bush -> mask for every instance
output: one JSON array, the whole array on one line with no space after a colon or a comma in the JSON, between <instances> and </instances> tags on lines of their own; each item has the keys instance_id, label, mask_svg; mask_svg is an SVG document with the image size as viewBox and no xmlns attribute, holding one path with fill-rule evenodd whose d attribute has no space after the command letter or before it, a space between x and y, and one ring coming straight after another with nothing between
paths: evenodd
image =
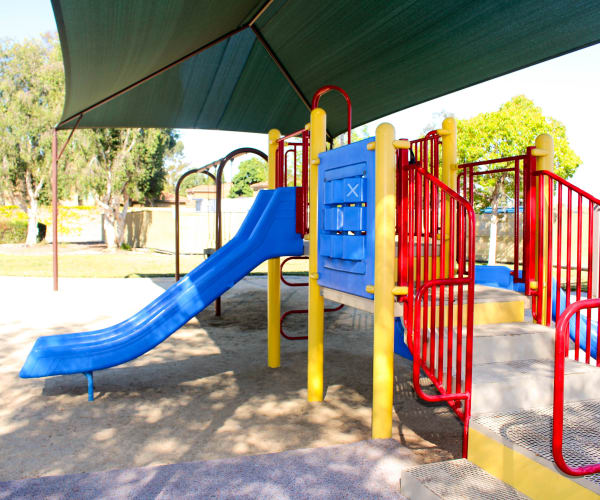
<instances>
[{"instance_id":1,"label":"bush","mask_svg":"<svg viewBox=\"0 0 600 500\"><path fill-rule=\"evenodd\" d=\"M27 221L14 220L16 221L9 220L2 218L4 219L0 219L0 244L9 243L23 243L26 241L27 231Z\"/></svg>"}]
</instances>

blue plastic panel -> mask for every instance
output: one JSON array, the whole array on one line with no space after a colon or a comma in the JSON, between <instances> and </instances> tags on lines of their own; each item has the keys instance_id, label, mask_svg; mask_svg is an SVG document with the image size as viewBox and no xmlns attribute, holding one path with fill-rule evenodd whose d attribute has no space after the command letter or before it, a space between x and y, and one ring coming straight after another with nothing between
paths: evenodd
<instances>
[{"instance_id":1,"label":"blue plastic panel","mask_svg":"<svg viewBox=\"0 0 600 500\"><path fill-rule=\"evenodd\" d=\"M320 155L319 174L319 252L318 269L320 285L369 298L374 297L365 291L365 287L373 283L374 253L374 236L373 232L374 210L374 179L375 155L373 151L367 151L367 144L374 139L369 139L338 148Z\"/></svg>"}]
</instances>

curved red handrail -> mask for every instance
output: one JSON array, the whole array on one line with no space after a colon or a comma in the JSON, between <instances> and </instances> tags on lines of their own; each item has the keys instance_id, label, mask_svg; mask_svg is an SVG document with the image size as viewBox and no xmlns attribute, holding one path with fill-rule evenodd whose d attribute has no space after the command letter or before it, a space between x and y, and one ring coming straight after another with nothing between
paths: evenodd
<instances>
[{"instance_id":1,"label":"curved red handrail","mask_svg":"<svg viewBox=\"0 0 600 500\"><path fill-rule=\"evenodd\" d=\"M565 345L569 338L569 325L571 317L583 309L600 308L600 298L576 301L567 306L559 318L556 325L555 350L554 398L552 437L552 449L555 462L560 469L567 474L575 476L581 476L600 472L600 464L596 464L579 467L571 467L566 464L562 451L563 445L564 415L564 375L566 351Z\"/></svg>"},{"instance_id":2,"label":"curved red handrail","mask_svg":"<svg viewBox=\"0 0 600 500\"><path fill-rule=\"evenodd\" d=\"M288 286L293 287L298 287L309 286L308 282L302 283L293 283L289 282L284 278L283 273L283 268L286 263L291 260L306 260L310 257L306 256L292 256L286 258L281 262L280 267L280 278L282 282Z\"/></svg>"},{"instance_id":3,"label":"curved red handrail","mask_svg":"<svg viewBox=\"0 0 600 500\"><path fill-rule=\"evenodd\" d=\"M596 204L600 204L600 200L589 193L569 182L564 179L553 172L548 170L540 170L532 173L533 176L545 176L549 177L559 183L575 192L579 195Z\"/></svg>"},{"instance_id":4,"label":"curved red handrail","mask_svg":"<svg viewBox=\"0 0 600 500\"><path fill-rule=\"evenodd\" d=\"M347 126L348 144L352 143L351 139L352 117L352 107L350 98L346 92L340 87L333 85L326 85L317 90L313 96L312 103L312 110L319 106L318 105L320 98L327 93L333 90L339 92L344 98L346 102L347 106Z\"/></svg>"},{"instance_id":5,"label":"curved red handrail","mask_svg":"<svg viewBox=\"0 0 600 500\"><path fill-rule=\"evenodd\" d=\"M309 313L307 309L288 310L280 317L280 332L283 337L289 340L305 340L309 338L306 336L291 336L285 333L283 326L283 322L286 317L291 314L304 314ZM308 286L308 283L291 283L284 279L283 274L283 268L286 263L291 260L303 260L308 259L308 256L291 256L283 260L280 265L280 278L283 283L291 287L301 287ZM340 304L339 306L332 308L325 308L323 312L334 312L342 309L344 305Z\"/></svg>"}]
</instances>

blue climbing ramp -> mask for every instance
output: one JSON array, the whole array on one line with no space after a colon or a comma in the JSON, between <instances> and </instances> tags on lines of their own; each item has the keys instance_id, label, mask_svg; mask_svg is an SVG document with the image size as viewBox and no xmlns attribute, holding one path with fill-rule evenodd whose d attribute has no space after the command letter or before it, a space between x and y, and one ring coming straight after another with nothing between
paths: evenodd
<instances>
[{"instance_id":1,"label":"blue climbing ramp","mask_svg":"<svg viewBox=\"0 0 600 500\"><path fill-rule=\"evenodd\" d=\"M259 194L236 236L232 240L148 305L130 318L111 327L96 331L40 337L35 343L20 373L20 377L27 378L78 373L84 373L91 380L91 372L115 366L137 358L163 341L230 288L264 260L289 255L301 255L303 251L302 237L295 232L296 206L296 188L281 188L274 190L263 190Z\"/></svg>"}]
</instances>

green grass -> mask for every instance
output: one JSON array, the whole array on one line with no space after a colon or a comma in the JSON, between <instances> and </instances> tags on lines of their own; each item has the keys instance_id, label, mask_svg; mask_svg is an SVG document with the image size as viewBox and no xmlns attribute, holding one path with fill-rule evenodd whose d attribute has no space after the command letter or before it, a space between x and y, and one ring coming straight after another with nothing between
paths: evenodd
<instances>
[{"instance_id":1,"label":"green grass","mask_svg":"<svg viewBox=\"0 0 600 500\"><path fill-rule=\"evenodd\" d=\"M121 251L110 253L85 255L77 254L67 254L61 255L59 250L59 276L64 277L93 278L112 278L174 276L175 262L174 256L164 254ZM0 259L0 275L9 276L40 277L52 277L52 255L13 255L1 254ZM202 256L181 256L181 272L185 273L190 271L204 260ZM308 269L308 260L298 261L294 260L286 264L285 271L291 274L305 274ZM252 274L267 274L267 264L263 263L254 270Z\"/></svg>"}]
</instances>

